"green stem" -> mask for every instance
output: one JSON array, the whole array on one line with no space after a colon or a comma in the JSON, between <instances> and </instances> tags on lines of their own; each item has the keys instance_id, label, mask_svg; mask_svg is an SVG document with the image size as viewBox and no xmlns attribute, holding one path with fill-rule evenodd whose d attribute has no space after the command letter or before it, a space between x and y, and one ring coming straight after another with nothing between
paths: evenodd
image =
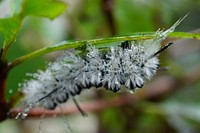
<instances>
[{"instance_id":1,"label":"green stem","mask_svg":"<svg viewBox=\"0 0 200 133\"><path fill-rule=\"evenodd\" d=\"M1 52L2 52L1 55L1 60L2 62L6 62L7 56L8 51L10 47L15 41L14 39L8 44L4 44ZM15 37L14 36L14 38L15 38Z\"/></svg>"},{"instance_id":2,"label":"green stem","mask_svg":"<svg viewBox=\"0 0 200 133\"><path fill-rule=\"evenodd\" d=\"M196 39L200 40L200 34L198 33L192 33L178 32L174 32L170 34L169 33L169 37L178 38L183 38L190 39L188 38L192 39Z\"/></svg>"},{"instance_id":3,"label":"green stem","mask_svg":"<svg viewBox=\"0 0 200 133\"><path fill-rule=\"evenodd\" d=\"M41 49L37 50L33 52L20 57L16 59L12 62L10 63L8 67L8 71L14 67L27 60L41 55L55 51L68 49L69 48L79 48L84 46L87 44L91 44L95 46L103 46L111 44L111 43L124 41L131 40L142 40L154 38L157 34L153 33L144 33L140 34L137 34L130 36L111 37L107 38L95 39L89 40L75 41L71 42L65 41L58 43L54 45L48 46ZM170 34L169 37L187 38L192 38L199 39L200 41L200 34L189 33L179 32L174 32Z\"/></svg>"},{"instance_id":4,"label":"green stem","mask_svg":"<svg viewBox=\"0 0 200 133\"><path fill-rule=\"evenodd\" d=\"M97 46L99 46L106 43L107 44L117 42L129 40L140 40L149 39L155 37L155 35L150 35L151 34L147 35L137 35L131 36L113 37L107 38L95 39L89 40L77 41L69 42L65 41L58 43L57 44L46 47L43 48L30 53L20 57L16 59L12 62L9 64L8 69L9 70L16 66L17 65L31 58L32 58L48 53L55 51L68 49L69 48L79 48L85 46L87 44L91 44Z\"/></svg>"}]
</instances>

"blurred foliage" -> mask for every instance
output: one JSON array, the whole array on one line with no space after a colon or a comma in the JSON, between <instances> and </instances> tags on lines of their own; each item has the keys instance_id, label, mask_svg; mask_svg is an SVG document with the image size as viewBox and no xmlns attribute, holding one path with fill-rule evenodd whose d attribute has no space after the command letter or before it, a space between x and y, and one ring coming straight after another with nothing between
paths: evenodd
<instances>
[{"instance_id":1,"label":"blurred foliage","mask_svg":"<svg viewBox=\"0 0 200 133\"><path fill-rule=\"evenodd\" d=\"M1 39L1 48L3 48L3 51L1 59L3 60L7 60L6 57L8 50L9 47L15 42L16 38L17 35L21 27L23 21L25 17L30 16L40 16L45 17L51 19L53 19L59 15L65 10L66 6L67 5L62 2L54 0L46 0L42 1L36 0L17 0L11 2L12 6L12 15L9 17L0 19L0 31L2 36ZM8 88L11 88L7 90L7 95L8 99L12 93L9 92L16 92L18 89L18 83L20 82L21 77L22 80L24 76L21 75L23 75L30 70L30 67L33 68L36 66L35 69L38 69L38 65L36 64L40 64L41 59L38 59L34 62L34 60L29 63L31 64L27 64L23 69L17 70L17 69L12 73L10 77L12 77L14 73L14 77L15 78L9 78L8 80ZM8 60L12 59L12 60L19 56L24 54L29 51L25 52L20 45L20 40L19 42L17 38L17 41L14 46L13 45L10 51L9 50L9 55ZM15 77L17 74L20 77L19 79ZM34 64L36 65L32 66L33 62Z\"/></svg>"},{"instance_id":2,"label":"blurred foliage","mask_svg":"<svg viewBox=\"0 0 200 133\"><path fill-rule=\"evenodd\" d=\"M62 3L57 1L47 0L40 1L36 0L17 0L12 2L14 2L14 4L12 4L17 6L12 6L13 10L13 15L9 18L5 18L0 20L0 31L2 34L4 38L4 43L5 47L14 41L16 37L16 35L19 30L21 23L23 20L23 18L29 15L34 16L41 16L46 17L50 19L53 19L63 12L66 6ZM22 8L19 8L20 7Z\"/></svg>"},{"instance_id":3,"label":"blurred foliage","mask_svg":"<svg viewBox=\"0 0 200 133\"><path fill-rule=\"evenodd\" d=\"M20 19L16 16L14 16L10 18L5 18L0 20L0 31L2 34L4 38L4 44L10 45L9 44L13 41L18 30L20 26Z\"/></svg>"},{"instance_id":4,"label":"blurred foliage","mask_svg":"<svg viewBox=\"0 0 200 133\"><path fill-rule=\"evenodd\" d=\"M148 133L170 133L196 133L200 132L200 80L199 80L189 85L177 87L177 90L167 95L163 98L150 101L141 101L132 106L128 106L117 108L109 108L104 110L97 114L99 122L98 133L108 133L112 132L119 133L137 133L141 132ZM44 46L49 45L62 40L68 40L87 39L113 36L108 20L105 13L102 9L102 4L105 0L65 0L68 4L68 8L67 12L55 20L51 22L48 20L35 17L29 17L24 21L22 29L17 37L17 42L10 48L8 61ZM114 17L114 24L117 32L113 35L122 35L133 34L134 32L151 31L156 31L160 28L168 28L181 17L182 17L189 12L188 17L177 27L177 31L186 31L188 32L199 29L200 25L200 1L196 0L113 0L113 4L114 8L111 11ZM196 67L199 67L200 47L200 43L198 40L195 45L193 45L194 41L188 42L184 40L181 42L174 41L175 45L170 48L166 53L161 55L161 62L162 66L166 65L171 66L171 70L162 73L169 75L176 80ZM13 94L8 90L16 91L18 88L18 84L27 78L26 73L34 72L45 67L45 60L51 60L61 53L58 53L45 56L34 59L32 59L13 69L9 75L7 97ZM49 1L49 5L43 5L43 1L39 6L35 0L30 0L35 8L35 11L30 7L25 8L24 15L45 16L51 19L56 17L56 14L52 15L51 12L61 12L63 8L62 4L58 9L52 10L52 6L56 6L57 3L50 3L51 0L44 0ZM12 23L9 18L0 22L0 31L3 31L4 41L12 41L12 38L18 29L16 26L19 20L12 21ZM22 10L18 6L21 1L17 0L12 3L12 13L18 13ZM101 92L102 94L98 98L111 97L107 92ZM3 28L9 26L13 27L12 31L7 31ZM180 55L176 54L181 50ZM43 8L47 6L47 10ZM158 77L161 76L159 72Z\"/></svg>"}]
</instances>

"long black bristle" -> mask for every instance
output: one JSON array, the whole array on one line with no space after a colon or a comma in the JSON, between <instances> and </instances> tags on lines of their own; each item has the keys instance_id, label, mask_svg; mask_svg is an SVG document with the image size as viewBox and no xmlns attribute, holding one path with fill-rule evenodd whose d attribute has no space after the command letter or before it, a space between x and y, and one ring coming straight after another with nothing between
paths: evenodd
<instances>
[{"instance_id":1,"label":"long black bristle","mask_svg":"<svg viewBox=\"0 0 200 133\"><path fill-rule=\"evenodd\" d=\"M160 48L161 49L149 57L149 59L156 56L157 55L166 49L174 43L171 42L167 44Z\"/></svg>"}]
</instances>

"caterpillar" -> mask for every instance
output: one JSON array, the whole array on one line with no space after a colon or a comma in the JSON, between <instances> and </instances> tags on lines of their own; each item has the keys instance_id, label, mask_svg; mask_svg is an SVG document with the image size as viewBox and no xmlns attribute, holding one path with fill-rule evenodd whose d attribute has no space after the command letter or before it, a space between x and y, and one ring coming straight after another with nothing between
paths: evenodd
<instances>
[{"instance_id":1,"label":"caterpillar","mask_svg":"<svg viewBox=\"0 0 200 133\"><path fill-rule=\"evenodd\" d=\"M41 70L34 74L32 74L33 79L24 82L21 87L23 92L25 95L24 101L29 107L27 111L32 107L39 103L41 107L52 110L56 108L60 104L66 102L70 98L74 99L74 96L79 95L84 89L88 89L92 87L96 87L97 88L102 87L113 92L117 92L123 89L133 92L138 88L142 88L147 80L150 80L156 73L160 65L158 57L159 54L173 44L171 42L161 47L160 42L167 37L170 33L174 31L176 27L186 16L185 17L177 21L172 27L165 31L158 31L156 37L152 39L136 41L135 40L129 41L120 42L115 45L110 47L107 52L103 52L91 44L87 44L87 52L84 58L73 52L66 51L63 57L60 58L53 63L49 63L45 71L41 71Z\"/></svg>"}]
</instances>

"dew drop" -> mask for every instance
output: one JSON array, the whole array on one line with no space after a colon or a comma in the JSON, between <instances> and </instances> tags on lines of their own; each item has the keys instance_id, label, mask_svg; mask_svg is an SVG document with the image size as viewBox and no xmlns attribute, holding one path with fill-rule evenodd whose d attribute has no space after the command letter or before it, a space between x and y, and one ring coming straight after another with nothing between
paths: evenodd
<instances>
[{"instance_id":1,"label":"dew drop","mask_svg":"<svg viewBox=\"0 0 200 133\"><path fill-rule=\"evenodd\" d=\"M19 83L18 86L21 87L22 87L22 83Z\"/></svg>"},{"instance_id":2,"label":"dew drop","mask_svg":"<svg viewBox=\"0 0 200 133\"><path fill-rule=\"evenodd\" d=\"M23 112L20 117L21 119L25 119L28 115L28 113L25 113Z\"/></svg>"},{"instance_id":3,"label":"dew drop","mask_svg":"<svg viewBox=\"0 0 200 133\"><path fill-rule=\"evenodd\" d=\"M20 117L22 113L20 111L16 116L15 118L16 120L20 118L18 117Z\"/></svg>"},{"instance_id":4,"label":"dew drop","mask_svg":"<svg viewBox=\"0 0 200 133\"><path fill-rule=\"evenodd\" d=\"M132 90L128 91L132 94L135 92Z\"/></svg>"},{"instance_id":5,"label":"dew drop","mask_svg":"<svg viewBox=\"0 0 200 133\"><path fill-rule=\"evenodd\" d=\"M40 102L37 102L36 105L39 106L40 104Z\"/></svg>"},{"instance_id":6,"label":"dew drop","mask_svg":"<svg viewBox=\"0 0 200 133\"><path fill-rule=\"evenodd\" d=\"M12 88L11 90L10 88L9 93L12 94L13 92Z\"/></svg>"},{"instance_id":7,"label":"dew drop","mask_svg":"<svg viewBox=\"0 0 200 133\"><path fill-rule=\"evenodd\" d=\"M15 118L15 119L19 119L20 118L21 119L25 119L27 117L30 110L31 108L32 110L33 106L34 105L30 104L21 112L19 112Z\"/></svg>"},{"instance_id":8,"label":"dew drop","mask_svg":"<svg viewBox=\"0 0 200 133\"><path fill-rule=\"evenodd\" d=\"M29 116L28 115L28 113L23 113L22 115L25 117Z\"/></svg>"}]
</instances>

